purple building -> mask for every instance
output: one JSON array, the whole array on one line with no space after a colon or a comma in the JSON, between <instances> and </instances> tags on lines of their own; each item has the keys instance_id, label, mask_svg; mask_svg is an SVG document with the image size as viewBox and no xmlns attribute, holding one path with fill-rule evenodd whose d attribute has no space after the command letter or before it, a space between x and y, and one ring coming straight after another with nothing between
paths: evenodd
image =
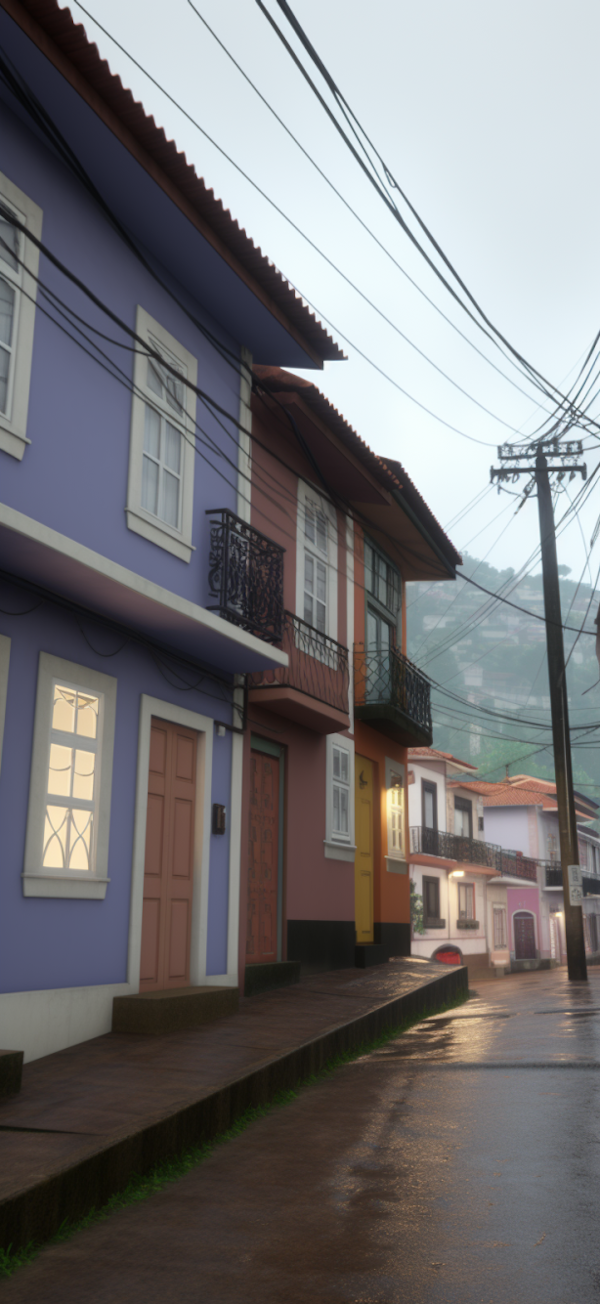
<instances>
[{"instance_id":1,"label":"purple building","mask_svg":"<svg viewBox=\"0 0 600 1304\"><path fill-rule=\"evenodd\" d=\"M235 676L288 663L276 640L268 598L281 586L281 557L249 523L251 362L308 368L342 355L325 331L98 55L68 12L41 0L0 0L0 829L0 1046L22 1048L30 1059L110 1030L115 995L199 985L237 986L243 695Z\"/></svg>"}]
</instances>

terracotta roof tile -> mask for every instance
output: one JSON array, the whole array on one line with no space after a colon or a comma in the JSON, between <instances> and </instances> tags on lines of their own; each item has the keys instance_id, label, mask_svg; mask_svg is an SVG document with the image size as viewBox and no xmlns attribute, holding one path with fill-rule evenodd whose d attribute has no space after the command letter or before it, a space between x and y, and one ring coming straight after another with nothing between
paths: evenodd
<instances>
[{"instance_id":1,"label":"terracotta roof tile","mask_svg":"<svg viewBox=\"0 0 600 1304\"><path fill-rule=\"evenodd\" d=\"M541 806L544 810L557 811L556 783L531 776L510 776L507 781L496 783L480 780L466 780L462 782L454 780L448 783L448 787L465 787L484 797L484 807L514 806ZM598 806L594 801L575 792L576 813L585 818L593 818Z\"/></svg>"},{"instance_id":2,"label":"terracotta roof tile","mask_svg":"<svg viewBox=\"0 0 600 1304\"><path fill-rule=\"evenodd\" d=\"M409 759L441 759L449 763L458 765L469 770L476 771L478 767L458 758L451 754L432 747L416 747L408 749L408 753Z\"/></svg>"}]
</instances>

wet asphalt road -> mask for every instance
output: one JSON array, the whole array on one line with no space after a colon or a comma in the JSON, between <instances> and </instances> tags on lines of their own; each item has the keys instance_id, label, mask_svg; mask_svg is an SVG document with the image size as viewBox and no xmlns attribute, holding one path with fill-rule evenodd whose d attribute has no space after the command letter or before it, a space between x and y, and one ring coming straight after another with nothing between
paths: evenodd
<instances>
[{"instance_id":1,"label":"wet asphalt road","mask_svg":"<svg viewBox=\"0 0 600 1304\"><path fill-rule=\"evenodd\" d=\"M181 1181L44 1253L0 1287L2 1304L224 1304L483 1304L600 1304L600 971L591 970L589 985L569 985L563 970L485 984L477 997L451 1015L428 1020L403 1037L300 1093L297 1100L249 1127Z\"/></svg>"}]
</instances>

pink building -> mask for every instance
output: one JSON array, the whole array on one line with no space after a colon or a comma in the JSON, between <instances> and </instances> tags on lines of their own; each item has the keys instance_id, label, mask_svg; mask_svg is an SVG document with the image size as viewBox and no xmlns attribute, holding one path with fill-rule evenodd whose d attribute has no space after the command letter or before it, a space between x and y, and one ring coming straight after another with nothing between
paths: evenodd
<instances>
[{"instance_id":1,"label":"pink building","mask_svg":"<svg viewBox=\"0 0 600 1304\"><path fill-rule=\"evenodd\" d=\"M566 962L566 953L557 802L555 783L531 776L516 775L499 784L473 780L469 786L472 792L483 804L485 836L504 849L516 849L521 866L527 863L535 865L537 883L534 889L515 885L507 890L507 916L511 965L513 969L542 967ZM576 809L579 822L579 860L583 869L584 897L583 909L586 950L589 958L598 956L600 949L600 839L588 823L597 817L598 804L576 792Z\"/></svg>"},{"instance_id":2,"label":"pink building","mask_svg":"<svg viewBox=\"0 0 600 1304\"><path fill-rule=\"evenodd\" d=\"M273 643L286 653L287 665L248 676L244 754L239 966L247 992L293 980L303 971L375 964L411 952L406 797L407 747L431 743L430 685L406 656L406 581L454 579L459 557L401 465L378 458L313 384L281 369L255 366L247 469L251 476L251 499L239 497L257 549L255 565L265 606L272 601ZM281 604L274 602L279 573L283 582ZM239 518L231 529L243 532L246 527Z\"/></svg>"}]
</instances>

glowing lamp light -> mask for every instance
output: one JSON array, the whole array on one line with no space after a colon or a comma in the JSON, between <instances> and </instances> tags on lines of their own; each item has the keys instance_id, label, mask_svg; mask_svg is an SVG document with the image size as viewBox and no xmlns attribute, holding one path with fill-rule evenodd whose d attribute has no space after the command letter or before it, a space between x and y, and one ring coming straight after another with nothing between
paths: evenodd
<instances>
[{"instance_id":1,"label":"glowing lamp light","mask_svg":"<svg viewBox=\"0 0 600 1304\"><path fill-rule=\"evenodd\" d=\"M464 877L465 871L463 870L456 870L451 872L450 877L457 878Z\"/></svg>"}]
</instances>

